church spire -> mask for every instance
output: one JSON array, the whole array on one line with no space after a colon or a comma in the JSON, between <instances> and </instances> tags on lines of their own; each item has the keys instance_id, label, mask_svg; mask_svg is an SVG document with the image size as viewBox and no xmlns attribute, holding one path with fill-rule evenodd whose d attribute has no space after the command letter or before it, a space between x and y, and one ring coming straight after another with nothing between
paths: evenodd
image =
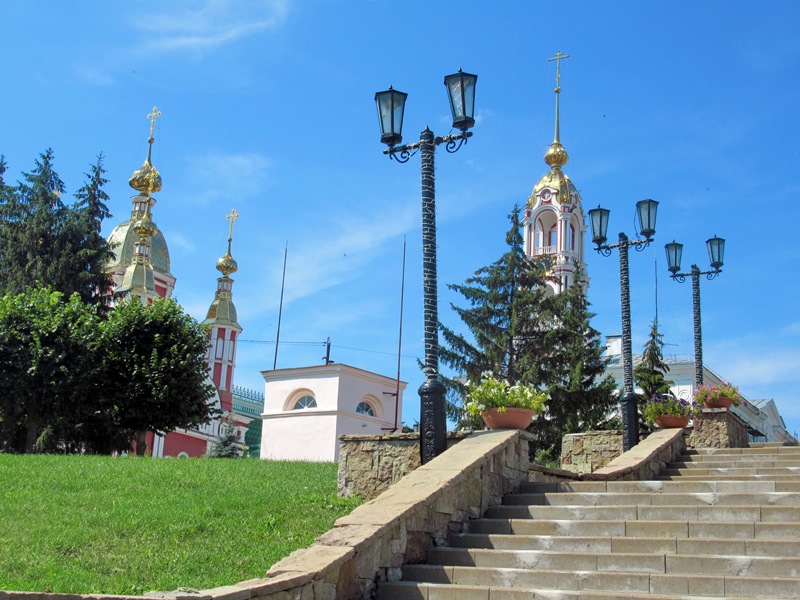
<instances>
[{"instance_id":1,"label":"church spire","mask_svg":"<svg viewBox=\"0 0 800 600\"><path fill-rule=\"evenodd\" d=\"M554 169L559 169L565 165L568 161L569 157L566 151L563 147L560 141L560 125L559 102L561 90L560 85L560 62L562 59L569 58L568 54L562 54L559 49L554 56L547 61L556 61L557 67L555 94L555 129L553 142L544 156L544 161Z\"/></svg>"},{"instance_id":2,"label":"church spire","mask_svg":"<svg viewBox=\"0 0 800 600\"><path fill-rule=\"evenodd\" d=\"M218 280L216 293L203 324L211 326L211 342L208 355L209 368L212 380L219 391L223 408L230 410L230 390L232 389L235 364L235 357L238 335L243 330L237 321L237 312L232 299L232 280L229 276L238 270L238 266L231 254L231 245L235 220L240 216L234 208L226 217L229 222L229 230L226 253L218 260L216 268L222 275Z\"/></svg>"},{"instance_id":3,"label":"church spire","mask_svg":"<svg viewBox=\"0 0 800 600\"><path fill-rule=\"evenodd\" d=\"M160 173L153 166L151 160L152 145L154 141L153 135L156 119L162 114L155 106L148 118L151 122L147 157L143 165L133 173L128 184L140 193L132 199L134 207L131 217L134 221L132 229L139 238L135 243L131 262L125 271L121 284L117 291L127 295L136 296L145 301L155 299L157 295L151 259L152 239L157 234L157 229L151 217L151 209L155 201L152 197L152 193L160 190L162 185Z\"/></svg>"}]
</instances>

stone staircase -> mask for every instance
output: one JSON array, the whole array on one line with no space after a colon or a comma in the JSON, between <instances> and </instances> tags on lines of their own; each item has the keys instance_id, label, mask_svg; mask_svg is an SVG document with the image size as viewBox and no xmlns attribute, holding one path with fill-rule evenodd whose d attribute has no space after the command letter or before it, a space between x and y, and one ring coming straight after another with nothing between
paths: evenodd
<instances>
[{"instance_id":1,"label":"stone staircase","mask_svg":"<svg viewBox=\"0 0 800 600\"><path fill-rule=\"evenodd\" d=\"M467 532L450 536L448 547L431 548L427 564L403 566L401 581L381 584L378 600L492 600L592 598L762 598L800 598L800 447L753 443L752 448L687 451L654 481L589 481L529 483L505 498L502 505L490 508L484 517L467 523Z\"/></svg>"}]
</instances>

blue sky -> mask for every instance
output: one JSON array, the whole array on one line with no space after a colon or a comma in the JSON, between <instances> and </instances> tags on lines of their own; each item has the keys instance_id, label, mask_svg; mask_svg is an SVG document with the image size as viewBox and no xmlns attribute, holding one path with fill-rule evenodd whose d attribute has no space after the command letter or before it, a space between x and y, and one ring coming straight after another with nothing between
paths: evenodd
<instances>
[{"instance_id":1,"label":"blue sky","mask_svg":"<svg viewBox=\"0 0 800 600\"><path fill-rule=\"evenodd\" d=\"M631 259L633 348L640 351L654 316L657 274L659 319L669 355L686 358L693 352L690 284L668 279L662 245L675 239L684 243L684 266L709 266L704 241L715 234L727 239L725 267L719 279L701 282L705 363L753 399L774 397L791 431L800 431L800 319L797 315L800 196L797 110L800 75L800 4L793 2L522 2L211 0L186 2L2 2L0 154L8 161L7 181L14 183L46 147L54 148L57 170L72 194L99 152L105 154L112 217L106 230L129 217L131 192L126 179L145 159L149 112L156 104L163 114L156 127L153 161L164 179L153 216L169 243L178 301L202 320L216 288L216 261L225 251L228 212L236 208L234 297L243 329L235 383L261 389L261 370L272 368L285 243L289 246L279 368L320 363L329 336L334 360L392 376L396 374L403 237L408 243L401 377L409 383L402 420L418 420L422 326L419 161L399 165L382 154L373 96L390 85L409 94L403 137L412 142L426 125L441 136L451 129L443 77L459 69L478 74L474 136L457 154L437 153L440 317L454 326L446 283L458 283L502 254L508 214L515 203L523 204L547 168L541 158L552 140L555 69L548 60L558 49L570 55L562 64L561 139L571 158L565 169L580 190L586 210L600 204L611 210L610 237L634 231L634 204L645 197L661 202L654 245ZM595 326L603 335L620 333L618 259L587 254Z\"/></svg>"}]
</instances>

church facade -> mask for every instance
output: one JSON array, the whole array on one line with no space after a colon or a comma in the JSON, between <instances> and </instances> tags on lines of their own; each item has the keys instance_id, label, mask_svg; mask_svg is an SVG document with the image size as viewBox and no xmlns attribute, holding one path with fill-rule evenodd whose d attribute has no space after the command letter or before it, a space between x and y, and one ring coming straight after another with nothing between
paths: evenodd
<instances>
[{"instance_id":1,"label":"church facade","mask_svg":"<svg viewBox=\"0 0 800 600\"><path fill-rule=\"evenodd\" d=\"M243 446L247 427L253 418L233 410L233 384L238 337L241 331L232 297L232 280L229 276L239 268L231 254L231 246L234 222L239 215L234 210L226 217L230 221L227 251L215 266L222 275L218 280L216 292L203 324L210 327L210 343L206 358L209 366L209 378L215 389L215 395L209 400L218 414L208 423L193 429L179 429L163 436L149 431L146 436L147 452L155 457L196 457L206 455L213 443L231 427ZM153 195L162 189L161 175L151 162L154 125L161 114L155 107L148 117L151 122L147 156L143 165L134 171L129 180L129 185L137 192L131 199L133 206L130 218L116 227L108 237L115 256L107 268L113 279L113 289L109 291L117 297L134 298L142 302L152 302L156 299L171 297L177 278L170 272L170 260L167 242L151 216L157 201Z\"/></svg>"}]
</instances>

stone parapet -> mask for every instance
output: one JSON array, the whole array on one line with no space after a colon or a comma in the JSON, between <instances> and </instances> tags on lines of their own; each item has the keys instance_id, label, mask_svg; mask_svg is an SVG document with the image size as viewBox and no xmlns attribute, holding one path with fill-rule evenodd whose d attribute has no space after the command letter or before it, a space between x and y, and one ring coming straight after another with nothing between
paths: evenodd
<instances>
[{"instance_id":1,"label":"stone parapet","mask_svg":"<svg viewBox=\"0 0 800 600\"><path fill-rule=\"evenodd\" d=\"M338 474L338 494L343 497L357 495L366 500L370 500L376 497L397 481L420 466L420 454L419 433L397 433L380 435L343 435L339 437L340 447ZM448 448L465 438L470 432L448 432L447 437Z\"/></svg>"},{"instance_id":2,"label":"stone parapet","mask_svg":"<svg viewBox=\"0 0 800 600\"><path fill-rule=\"evenodd\" d=\"M743 448L748 447L749 441L747 424L736 414L725 408L703 408L701 416L694 421L694 428L689 441L690 446L696 448Z\"/></svg>"},{"instance_id":3,"label":"stone parapet","mask_svg":"<svg viewBox=\"0 0 800 600\"><path fill-rule=\"evenodd\" d=\"M588 481L611 480L648 480L656 478L669 462L673 462L687 447L687 436L684 429L666 429L654 432L631 449L614 459L607 465L591 473L577 473L562 469L554 469L534 464L530 466L529 481Z\"/></svg>"},{"instance_id":4,"label":"stone parapet","mask_svg":"<svg viewBox=\"0 0 800 600\"><path fill-rule=\"evenodd\" d=\"M576 473L589 473L594 472L610 463L614 459L621 455L623 450L622 432L615 430L609 431L593 431L565 435L562 439L561 468Z\"/></svg>"}]
</instances>

